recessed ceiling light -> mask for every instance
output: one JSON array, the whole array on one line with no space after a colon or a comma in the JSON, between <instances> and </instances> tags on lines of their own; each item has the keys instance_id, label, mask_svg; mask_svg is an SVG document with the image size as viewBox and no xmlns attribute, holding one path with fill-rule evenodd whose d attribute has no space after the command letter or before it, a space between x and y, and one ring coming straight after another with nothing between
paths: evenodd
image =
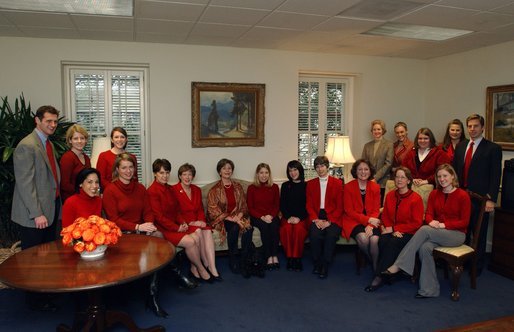
<instances>
[{"instance_id":1,"label":"recessed ceiling light","mask_svg":"<svg viewBox=\"0 0 514 332\"><path fill-rule=\"evenodd\" d=\"M377 35L401 38L425 40L438 41L442 41L468 34L475 31L454 29L435 27L416 25L393 23L386 23L363 33L369 35Z\"/></svg>"},{"instance_id":2,"label":"recessed ceiling light","mask_svg":"<svg viewBox=\"0 0 514 332\"><path fill-rule=\"evenodd\" d=\"M106 15L113 16L133 16L133 0L104 0L100 1L96 0L0 0L0 9L6 9L30 11L67 13L80 14Z\"/></svg>"}]
</instances>

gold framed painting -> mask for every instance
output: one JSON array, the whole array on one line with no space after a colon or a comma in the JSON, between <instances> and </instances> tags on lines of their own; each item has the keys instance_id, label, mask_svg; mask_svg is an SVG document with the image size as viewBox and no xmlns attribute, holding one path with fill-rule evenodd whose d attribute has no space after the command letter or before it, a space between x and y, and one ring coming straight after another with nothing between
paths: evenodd
<instances>
[{"instance_id":1,"label":"gold framed painting","mask_svg":"<svg viewBox=\"0 0 514 332\"><path fill-rule=\"evenodd\" d=\"M192 104L192 147L209 147L264 146L265 98L265 84L226 83L192 82L191 86Z\"/></svg>"},{"instance_id":2,"label":"gold framed painting","mask_svg":"<svg viewBox=\"0 0 514 332\"><path fill-rule=\"evenodd\" d=\"M500 145L505 150L514 150L514 84L510 85L487 87L486 98L486 138Z\"/></svg>"}]
</instances>

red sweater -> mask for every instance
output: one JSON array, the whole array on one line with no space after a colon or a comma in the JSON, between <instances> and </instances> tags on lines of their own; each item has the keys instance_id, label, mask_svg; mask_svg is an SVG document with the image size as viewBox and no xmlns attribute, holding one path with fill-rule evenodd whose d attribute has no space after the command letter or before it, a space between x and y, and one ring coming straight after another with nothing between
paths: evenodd
<instances>
[{"instance_id":1,"label":"red sweater","mask_svg":"<svg viewBox=\"0 0 514 332\"><path fill-rule=\"evenodd\" d=\"M329 175L325 196L325 210L328 220L333 223L342 228L343 204L343 185L342 181ZM310 222L318 218L320 208L321 196L320 179L318 178L307 181L306 196L306 207Z\"/></svg>"},{"instance_id":2,"label":"red sweater","mask_svg":"<svg viewBox=\"0 0 514 332\"><path fill-rule=\"evenodd\" d=\"M365 198L365 202L363 205L362 197L360 192L358 180L353 180L346 184L345 186L343 224L343 236L349 239L354 227L360 224L367 226L369 218L372 217L378 218L380 213L380 185L372 181L367 181ZM364 209L366 210L366 214L364 214Z\"/></svg>"},{"instance_id":3,"label":"red sweater","mask_svg":"<svg viewBox=\"0 0 514 332\"><path fill-rule=\"evenodd\" d=\"M123 231L134 231L137 224L141 224L147 222L154 222L154 217L149 197L145 188L143 185L135 181L125 184L118 180L110 184L106 189L103 196L103 207L108 219L116 223Z\"/></svg>"},{"instance_id":4,"label":"red sweater","mask_svg":"<svg viewBox=\"0 0 514 332\"><path fill-rule=\"evenodd\" d=\"M80 188L80 193L74 195L68 198L63 206L62 217L62 228L66 227L72 224L77 218L82 217L86 218L92 215L96 215L101 216L102 208L102 199L98 196L92 197L88 195Z\"/></svg>"},{"instance_id":5,"label":"red sweater","mask_svg":"<svg viewBox=\"0 0 514 332\"><path fill-rule=\"evenodd\" d=\"M202 202L202 195L201 190L198 186L194 185L190 185L191 191L191 200L187 195L187 194L183 189L180 182L171 187L174 193L178 203L177 208L177 221L180 223L188 223L194 221L206 221L206 218Z\"/></svg>"},{"instance_id":6,"label":"red sweater","mask_svg":"<svg viewBox=\"0 0 514 332\"><path fill-rule=\"evenodd\" d=\"M280 201L279 190L278 185L274 184L270 186L263 185L257 186L253 184L248 187L247 194L247 203L250 216L259 219L265 215L270 215L273 217L277 217L280 207Z\"/></svg>"},{"instance_id":7,"label":"red sweater","mask_svg":"<svg viewBox=\"0 0 514 332\"><path fill-rule=\"evenodd\" d=\"M96 168L100 172L101 178L101 184L104 191L112 182L112 178L113 168L117 155L112 152L110 149L101 153L98 158ZM130 154L135 162L134 167L134 174L133 178L137 181L138 180L137 167L137 158L134 154Z\"/></svg>"},{"instance_id":8,"label":"red sweater","mask_svg":"<svg viewBox=\"0 0 514 332\"><path fill-rule=\"evenodd\" d=\"M427 224L433 219L445 224L446 229L459 231L466 233L469 222L471 210L471 201L469 195L463 190L458 188L453 192L447 195L440 190L433 190L429 196L425 218Z\"/></svg>"},{"instance_id":9,"label":"red sweater","mask_svg":"<svg viewBox=\"0 0 514 332\"><path fill-rule=\"evenodd\" d=\"M176 218L178 206L176 197L174 191L170 185L166 184L167 185L162 184L155 180L148 189L147 192L150 199L150 204L154 214L156 227L162 232L178 232L180 225Z\"/></svg>"},{"instance_id":10,"label":"red sweater","mask_svg":"<svg viewBox=\"0 0 514 332\"><path fill-rule=\"evenodd\" d=\"M450 161L446 153L436 147L435 147L430 150L428 154L425 158L420 164L418 169L416 162L418 151L417 149L412 149L403 161L403 166L407 167L411 172L414 179L418 179L427 180L430 184L435 184L435 172L438 166L445 163L449 163Z\"/></svg>"},{"instance_id":11,"label":"red sweater","mask_svg":"<svg viewBox=\"0 0 514 332\"><path fill-rule=\"evenodd\" d=\"M423 221L424 206L421 196L411 190L404 194L399 194L397 190L389 192L386 196L382 216L382 222L384 227L393 227L393 231L398 231L402 233L414 234L422 225Z\"/></svg>"},{"instance_id":12,"label":"red sweater","mask_svg":"<svg viewBox=\"0 0 514 332\"><path fill-rule=\"evenodd\" d=\"M66 199L75 194L75 183L77 174L83 169L91 167L90 158L85 154L83 154L85 160L85 164L82 164L78 157L74 152L70 150L64 153L61 158L59 163L60 165L61 182L60 183L60 192L63 203Z\"/></svg>"}]
</instances>

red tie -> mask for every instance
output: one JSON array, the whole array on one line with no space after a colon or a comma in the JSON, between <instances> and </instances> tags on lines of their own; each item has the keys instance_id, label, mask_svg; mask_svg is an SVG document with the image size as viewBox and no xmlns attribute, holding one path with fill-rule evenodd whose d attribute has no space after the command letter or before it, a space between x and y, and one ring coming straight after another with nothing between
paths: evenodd
<instances>
[{"instance_id":1,"label":"red tie","mask_svg":"<svg viewBox=\"0 0 514 332\"><path fill-rule=\"evenodd\" d=\"M56 185L56 198L59 197L59 186L57 174L57 169L55 159L53 152L53 148L51 143L49 139L47 139L46 142L46 151L51 167L53 175Z\"/></svg>"},{"instance_id":2,"label":"red tie","mask_svg":"<svg viewBox=\"0 0 514 332\"><path fill-rule=\"evenodd\" d=\"M464 188L468 188L467 187L468 182L467 181L469 169L471 163L473 152L474 143L472 140L471 143L470 143L467 151L465 157L465 161L464 165L463 176Z\"/></svg>"}]
</instances>

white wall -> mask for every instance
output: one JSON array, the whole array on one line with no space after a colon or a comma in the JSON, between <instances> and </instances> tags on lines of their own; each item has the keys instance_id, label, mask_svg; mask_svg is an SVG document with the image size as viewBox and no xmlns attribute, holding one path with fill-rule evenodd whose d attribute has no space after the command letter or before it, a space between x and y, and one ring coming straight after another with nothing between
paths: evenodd
<instances>
[{"instance_id":1,"label":"white wall","mask_svg":"<svg viewBox=\"0 0 514 332\"><path fill-rule=\"evenodd\" d=\"M62 89L60 65L61 60L144 63L150 63L150 120L151 160L160 157L168 158L174 167L173 174L180 164L188 161L197 167L197 183L206 183L218 178L215 169L216 162L223 157L231 158L236 164L235 176L251 180L256 164L263 161L271 165L275 179L285 178L284 169L287 162L296 158L297 148L297 85L298 73L302 70L356 74L355 111L350 128L354 155L358 157L365 142L371 139L369 132L369 122L376 118L384 119L390 128L399 120L405 121L413 128L418 128L425 123L426 61L358 56L348 56L266 50L158 44L0 37L2 48L0 55L0 94L14 100L22 91L35 109L42 104L52 104L62 110ZM254 83L266 83L266 99L265 146L261 148L249 147L223 148L191 148L191 81ZM393 138L391 129L387 136Z\"/></svg>"}]
</instances>

